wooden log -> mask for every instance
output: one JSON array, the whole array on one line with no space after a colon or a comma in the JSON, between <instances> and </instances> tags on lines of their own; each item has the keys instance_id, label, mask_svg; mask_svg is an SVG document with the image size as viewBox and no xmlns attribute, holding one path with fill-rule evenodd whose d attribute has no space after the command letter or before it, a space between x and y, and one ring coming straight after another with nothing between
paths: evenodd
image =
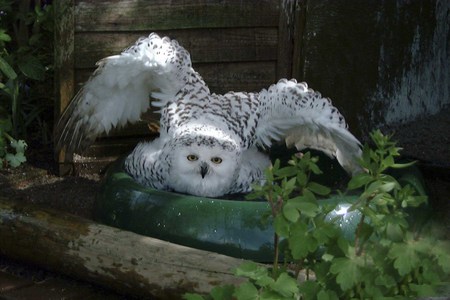
<instances>
[{"instance_id":1,"label":"wooden log","mask_svg":"<svg viewBox=\"0 0 450 300\"><path fill-rule=\"evenodd\" d=\"M178 299L186 292L207 293L216 285L225 284L237 284L243 280L233 276L232 269L240 265L243 260L177 245L99 224L59 211L23 204L0 198L0 254L74 277L101 285L121 293L143 298Z\"/></svg>"}]
</instances>

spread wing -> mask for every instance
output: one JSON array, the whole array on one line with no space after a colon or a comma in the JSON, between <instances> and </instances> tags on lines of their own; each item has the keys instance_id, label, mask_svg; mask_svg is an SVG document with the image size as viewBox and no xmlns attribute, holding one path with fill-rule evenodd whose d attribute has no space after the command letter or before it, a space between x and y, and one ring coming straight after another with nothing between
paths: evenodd
<instances>
[{"instance_id":1,"label":"spread wing","mask_svg":"<svg viewBox=\"0 0 450 300\"><path fill-rule=\"evenodd\" d=\"M97 62L98 68L73 99L62 115L55 129L56 145L58 150L65 148L67 153L81 152L87 148L100 134L107 133L116 126L122 126L129 122L135 122L139 120L141 114L149 108L149 95L160 100L153 105L162 106L176 95L187 83L195 72L192 68L189 53L175 41L166 37L162 38L153 33L145 38L141 38L132 46L118 55L107 57Z\"/></svg>"},{"instance_id":2,"label":"spread wing","mask_svg":"<svg viewBox=\"0 0 450 300\"><path fill-rule=\"evenodd\" d=\"M347 129L347 125L343 117L327 98L323 98L320 93L308 88L307 83L298 83L294 80L283 79L259 93L260 116L255 133L257 143L263 147L270 147L273 140L279 141L284 139L288 146L295 145L297 149L309 148L322 151L330 156L336 157L339 162L348 172L353 173L360 170L357 158L361 156L360 143Z\"/></svg>"}]
</instances>

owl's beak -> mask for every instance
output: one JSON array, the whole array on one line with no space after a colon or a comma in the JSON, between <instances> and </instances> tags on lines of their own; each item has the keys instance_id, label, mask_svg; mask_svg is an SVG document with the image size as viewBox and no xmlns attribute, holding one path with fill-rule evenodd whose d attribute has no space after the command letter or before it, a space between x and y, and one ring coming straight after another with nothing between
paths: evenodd
<instances>
[{"instance_id":1,"label":"owl's beak","mask_svg":"<svg viewBox=\"0 0 450 300\"><path fill-rule=\"evenodd\" d=\"M203 178L204 178L208 171L208 166L207 164L203 162L202 164L201 162L200 169L200 173L202 177Z\"/></svg>"}]
</instances>

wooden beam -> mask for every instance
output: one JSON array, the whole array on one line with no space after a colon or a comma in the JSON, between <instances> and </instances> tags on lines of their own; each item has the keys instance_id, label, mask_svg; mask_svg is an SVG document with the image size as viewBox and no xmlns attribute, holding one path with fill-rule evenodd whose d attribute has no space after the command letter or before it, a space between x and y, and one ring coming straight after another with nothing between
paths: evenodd
<instances>
[{"instance_id":1,"label":"wooden beam","mask_svg":"<svg viewBox=\"0 0 450 300\"><path fill-rule=\"evenodd\" d=\"M170 30L179 29L209 28L246 27L276 27L278 23L278 5L277 1L248 0L244 1L238 0L217 1L203 0L174 0L170 1L162 0L145 1L135 0L105 0L101 1L79 0L76 4L76 31L150 31Z\"/></svg>"},{"instance_id":2,"label":"wooden beam","mask_svg":"<svg viewBox=\"0 0 450 300\"><path fill-rule=\"evenodd\" d=\"M153 297L160 299L180 299L185 292L207 293L215 286L223 284L237 284L243 281L234 276L232 270L241 264L243 260L177 245L99 224L59 211L23 204L0 198L0 254L70 276L98 284L123 294L146 298Z\"/></svg>"}]
</instances>

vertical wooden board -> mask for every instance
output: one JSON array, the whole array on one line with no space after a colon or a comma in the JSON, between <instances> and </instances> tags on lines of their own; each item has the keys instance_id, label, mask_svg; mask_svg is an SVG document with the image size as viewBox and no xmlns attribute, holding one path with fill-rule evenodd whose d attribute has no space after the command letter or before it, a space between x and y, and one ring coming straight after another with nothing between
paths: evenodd
<instances>
[{"instance_id":1,"label":"vertical wooden board","mask_svg":"<svg viewBox=\"0 0 450 300\"><path fill-rule=\"evenodd\" d=\"M301 73L302 80L306 80L312 88L321 91L323 95L332 99L334 104L339 108L350 125L350 130L360 136L366 136L369 131L393 120L401 121L400 116L412 116L436 109L450 101L449 43L448 45L450 5L447 0L423 1L354 2L322 0L307 2L307 14L303 37L303 45L304 61ZM389 117L396 114L400 117Z\"/></svg>"},{"instance_id":2,"label":"vertical wooden board","mask_svg":"<svg viewBox=\"0 0 450 300\"><path fill-rule=\"evenodd\" d=\"M55 115L54 120L58 120L62 112L69 103L74 95L75 86L74 85L74 4L73 0L61 0L54 3L55 24L54 37L55 50L54 55L55 83ZM61 151L55 155L57 155L57 159L60 164L59 169L59 174L66 174L70 172L70 167L66 164L62 163L66 160L71 160L71 157L65 157L65 152Z\"/></svg>"},{"instance_id":3,"label":"vertical wooden board","mask_svg":"<svg viewBox=\"0 0 450 300\"><path fill-rule=\"evenodd\" d=\"M73 97L74 89L74 21L73 0L61 0L54 3L55 22L54 39L55 47L54 59L56 95L55 100L56 111L58 115L61 113Z\"/></svg>"},{"instance_id":4,"label":"vertical wooden board","mask_svg":"<svg viewBox=\"0 0 450 300\"><path fill-rule=\"evenodd\" d=\"M297 4L297 0L280 0L280 12L278 30L278 46L277 67L276 74L277 78L292 78L292 64L294 40L293 41L294 33L294 26L296 21L294 12L296 8Z\"/></svg>"},{"instance_id":5,"label":"vertical wooden board","mask_svg":"<svg viewBox=\"0 0 450 300\"><path fill-rule=\"evenodd\" d=\"M310 87L321 92L323 96L331 98L334 104L343 114L350 126L352 132L359 134L357 115L363 110L364 100L376 84L377 68L378 61L377 56L378 43L374 26L379 8L381 4L377 2L361 3L356 2L351 5L340 1L322 0L312 2L308 1L306 21L303 38L303 47L304 59L301 79L306 81Z\"/></svg>"},{"instance_id":6,"label":"vertical wooden board","mask_svg":"<svg viewBox=\"0 0 450 300\"><path fill-rule=\"evenodd\" d=\"M145 1L133 0L106 0L102 1L78 0L76 4L76 31L126 31L161 30L204 28L249 27L273 27L278 25L278 15L279 5L278 0L248 0L244 1L238 0L219 1L199 0L174 0L170 1L162 0Z\"/></svg>"}]
</instances>

